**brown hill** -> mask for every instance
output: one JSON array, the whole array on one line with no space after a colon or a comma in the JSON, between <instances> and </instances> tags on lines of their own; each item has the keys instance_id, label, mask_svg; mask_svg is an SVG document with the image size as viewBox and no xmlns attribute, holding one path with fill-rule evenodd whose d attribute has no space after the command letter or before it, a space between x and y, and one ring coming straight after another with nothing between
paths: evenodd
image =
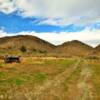
<instances>
[{"instance_id":1,"label":"brown hill","mask_svg":"<svg viewBox=\"0 0 100 100\"><path fill-rule=\"evenodd\" d=\"M77 40L73 40L73 41L66 42L61 45L58 46L55 51L60 54L66 55L69 56L84 56L89 55L89 54L92 50L93 48Z\"/></svg>"},{"instance_id":2,"label":"brown hill","mask_svg":"<svg viewBox=\"0 0 100 100\"><path fill-rule=\"evenodd\" d=\"M43 40L34 36L26 35L20 35L16 36L6 37L0 38L0 54L24 54L22 53L26 54L35 55L39 54L37 55L44 54L50 54L50 55L52 54L58 56L85 56L91 54L91 53L93 49L93 48L79 41L75 40L63 43L62 45L55 46L51 44L50 43ZM99 51L98 48L97 50Z\"/></svg>"},{"instance_id":3,"label":"brown hill","mask_svg":"<svg viewBox=\"0 0 100 100\"><path fill-rule=\"evenodd\" d=\"M100 43L98 46L94 48L93 54L99 56L100 56Z\"/></svg>"},{"instance_id":4,"label":"brown hill","mask_svg":"<svg viewBox=\"0 0 100 100\"><path fill-rule=\"evenodd\" d=\"M20 35L18 36L6 37L0 38L0 52L3 53L7 52L10 53L18 53L19 52L20 54L20 51L24 52L28 51L27 52L31 54L33 52L42 53L46 53L51 51L56 47L54 45L50 44L50 43L43 40L34 36L25 35L23 36L24 35Z\"/></svg>"}]
</instances>

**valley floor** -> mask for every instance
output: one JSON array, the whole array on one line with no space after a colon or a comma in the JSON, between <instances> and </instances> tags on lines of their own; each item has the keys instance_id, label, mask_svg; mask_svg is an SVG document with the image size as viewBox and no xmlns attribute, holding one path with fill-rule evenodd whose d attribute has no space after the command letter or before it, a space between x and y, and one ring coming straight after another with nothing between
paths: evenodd
<instances>
[{"instance_id":1,"label":"valley floor","mask_svg":"<svg viewBox=\"0 0 100 100\"><path fill-rule=\"evenodd\" d=\"M59 58L49 57L41 58L37 57L31 58L33 57L28 57L26 58L22 58L21 60L22 62L17 64L15 63L9 64L5 64L1 59L0 62L0 100L100 100L100 59L94 59L74 58Z\"/></svg>"}]
</instances>

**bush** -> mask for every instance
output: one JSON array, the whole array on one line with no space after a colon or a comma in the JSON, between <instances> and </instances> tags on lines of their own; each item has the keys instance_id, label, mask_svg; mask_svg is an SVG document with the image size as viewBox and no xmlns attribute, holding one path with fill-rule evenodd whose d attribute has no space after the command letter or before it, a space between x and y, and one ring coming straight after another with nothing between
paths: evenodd
<instances>
[{"instance_id":1,"label":"bush","mask_svg":"<svg viewBox=\"0 0 100 100\"><path fill-rule=\"evenodd\" d=\"M26 52L27 50L25 46L23 46L20 48L21 52Z\"/></svg>"}]
</instances>

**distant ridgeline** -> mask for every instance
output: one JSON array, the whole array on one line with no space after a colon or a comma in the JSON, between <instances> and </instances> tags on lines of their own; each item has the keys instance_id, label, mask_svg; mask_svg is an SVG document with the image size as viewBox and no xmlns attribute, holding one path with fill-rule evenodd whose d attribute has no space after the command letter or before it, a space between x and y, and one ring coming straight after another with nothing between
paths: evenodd
<instances>
[{"instance_id":1,"label":"distant ridgeline","mask_svg":"<svg viewBox=\"0 0 100 100\"><path fill-rule=\"evenodd\" d=\"M84 56L95 55L100 56L100 45L99 45L95 48L92 47L79 41L75 40L63 43L63 44L56 46L48 42L34 36L26 35L20 35L18 36L6 37L0 38L0 55L5 55L9 54L18 55L35 56Z\"/></svg>"}]
</instances>

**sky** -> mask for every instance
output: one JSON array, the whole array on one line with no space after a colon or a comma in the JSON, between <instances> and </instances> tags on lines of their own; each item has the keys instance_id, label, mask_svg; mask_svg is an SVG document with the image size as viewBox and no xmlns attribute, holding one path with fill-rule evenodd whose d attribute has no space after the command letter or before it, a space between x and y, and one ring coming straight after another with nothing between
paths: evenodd
<instances>
[{"instance_id":1,"label":"sky","mask_svg":"<svg viewBox=\"0 0 100 100\"><path fill-rule=\"evenodd\" d=\"M58 45L64 42L74 40L79 40L90 45L95 47L96 46L99 44L100 44L100 10L99 12L100 6L100 0L52 0L54 1L50 0L0 0L0 37L8 36L21 35L31 35L36 36L47 41L56 45Z\"/></svg>"}]
</instances>

